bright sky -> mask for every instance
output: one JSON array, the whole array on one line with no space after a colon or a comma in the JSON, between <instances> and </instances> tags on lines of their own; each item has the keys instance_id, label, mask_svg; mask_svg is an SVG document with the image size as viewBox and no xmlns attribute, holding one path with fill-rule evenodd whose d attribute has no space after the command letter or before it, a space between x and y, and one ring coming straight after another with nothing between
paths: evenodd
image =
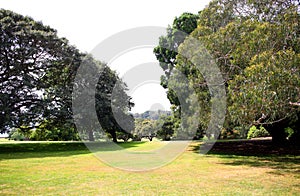
<instances>
[{"instance_id":1,"label":"bright sky","mask_svg":"<svg viewBox=\"0 0 300 196\"><path fill-rule=\"evenodd\" d=\"M30 16L36 20L41 21L46 25L48 25L57 30L59 36L67 38L71 44L76 45L82 52L91 52L97 44L109 37L119 32L129 29L146 26L153 26L166 27L171 24L176 16L180 16L184 12L197 13L201 10L208 4L210 0L188 0L184 1L180 0L153 0L149 1L135 0L84 0L77 1L57 0L0 0L0 8L8 9L21 14ZM120 56L112 62L108 64L121 75L119 77L123 77L126 83L126 73L138 66L142 64L151 63L156 74L157 79L149 81L145 81L137 86L129 88L129 95L132 96L136 106L133 108L132 112L137 112L141 113L150 109L160 109L169 110L170 105L167 98L164 90L159 84L159 76L164 73L160 69L156 59L152 52L153 48L141 48L143 49L132 50Z\"/></svg>"}]
</instances>

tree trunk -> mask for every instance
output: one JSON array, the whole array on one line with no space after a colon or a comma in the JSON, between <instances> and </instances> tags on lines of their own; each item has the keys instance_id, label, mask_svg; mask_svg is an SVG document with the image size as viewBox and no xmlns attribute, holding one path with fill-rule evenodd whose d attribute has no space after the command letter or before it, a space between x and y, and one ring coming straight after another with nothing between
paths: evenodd
<instances>
[{"instance_id":1,"label":"tree trunk","mask_svg":"<svg viewBox=\"0 0 300 196\"><path fill-rule=\"evenodd\" d=\"M287 142L287 138L285 131L286 124L281 122L281 123L272 124L272 125L265 126L266 130L271 134L272 138L272 142L276 145L277 145L281 146L286 144Z\"/></svg>"},{"instance_id":2,"label":"tree trunk","mask_svg":"<svg viewBox=\"0 0 300 196\"><path fill-rule=\"evenodd\" d=\"M270 132L270 133L272 137L272 142L277 145L285 145L287 141L285 131L284 133L284 129L279 130L278 128L277 130L275 129Z\"/></svg>"},{"instance_id":3,"label":"tree trunk","mask_svg":"<svg viewBox=\"0 0 300 196\"><path fill-rule=\"evenodd\" d=\"M111 131L110 133L112 137L113 141L113 142L117 143L117 136L115 131Z\"/></svg>"},{"instance_id":4,"label":"tree trunk","mask_svg":"<svg viewBox=\"0 0 300 196\"><path fill-rule=\"evenodd\" d=\"M90 130L89 133L89 141L95 141L93 131L94 130Z\"/></svg>"}]
</instances>

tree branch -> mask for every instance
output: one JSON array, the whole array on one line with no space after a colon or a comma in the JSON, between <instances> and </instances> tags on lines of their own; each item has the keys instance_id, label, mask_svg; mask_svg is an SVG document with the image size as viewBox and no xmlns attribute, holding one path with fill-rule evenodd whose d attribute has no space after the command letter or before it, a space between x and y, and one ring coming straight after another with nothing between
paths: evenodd
<instances>
[{"instance_id":1,"label":"tree branch","mask_svg":"<svg viewBox=\"0 0 300 196\"><path fill-rule=\"evenodd\" d=\"M300 101L299 103L295 102L296 103L290 102L289 103L290 105L295 106L296 106L300 107Z\"/></svg>"}]
</instances>

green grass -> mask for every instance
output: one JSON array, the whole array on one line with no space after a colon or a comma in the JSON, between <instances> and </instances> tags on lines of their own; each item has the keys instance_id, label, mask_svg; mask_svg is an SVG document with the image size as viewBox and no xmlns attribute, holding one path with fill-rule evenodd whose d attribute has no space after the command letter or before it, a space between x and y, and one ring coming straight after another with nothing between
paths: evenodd
<instances>
[{"instance_id":1,"label":"green grass","mask_svg":"<svg viewBox=\"0 0 300 196\"><path fill-rule=\"evenodd\" d=\"M194 143L180 156L170 164L155 170L144 172L130 172L117 169L108 166L97 159L82 143L74 142L42 142L38 143L0 143L0 195L201 195L299 195L300 189L300 156L259 156L211 155L200 155L194 150L200 143ZM133 151L149 151L153 148L158 148L165 144L157 142L136 142L134 143L122 143L121 146Z\"/></svg>"}]
</instances>

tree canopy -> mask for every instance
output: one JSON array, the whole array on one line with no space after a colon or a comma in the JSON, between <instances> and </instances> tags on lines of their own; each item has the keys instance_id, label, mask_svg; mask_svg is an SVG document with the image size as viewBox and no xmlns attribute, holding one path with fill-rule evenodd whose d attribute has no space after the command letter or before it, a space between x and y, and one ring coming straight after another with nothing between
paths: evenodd
<instances>
[{"instance_id":1,"label":"tree canopy","mask_svg":"<svg viewBox=\"0 0 300 196\"><path fill-rule=\"evenodd\" d=\"M58 37L56 30L35 21L31 18L20 15L7 10L0 10L1 37L0 52L1 69L0 74L0 85L1 101L0 105L1 109L1 130L4 131L11 127L26 128L33 128L45 118L54 120L58 125L61 122L65 123L67 119L71 119L70 102L72 85L71 82L77 67L79 66L81 55L77 49L69 44L66 39Z\"/></svg>"},{"instance_id":2,"label":"tree canopy","mask_svg":"<svg viewBox=\"0 0 300 196\"><path fill-rule=\"evenodd\" d=\"M290 126L299 121L299 99L300 95L299 86L299 36L299 12L300 8L299 1L294 0L288 1L277 0L273 1L269 0L260 1L244 0L240 1L234 0L214 0L203 10L199 14L196 27L188 34L198 40L213 57L222 75L228 98L228 109L224 128L231 129L237 126L249 127L253 125L264 126L271 134L274 140L281 141L285 139L284 128ZM197 101L200 105L201 114L199 118L200 126L205 130L209 120L214 118L210 110L212 98L203 74L191 61L191 59L186 59L182 53L187 50L194 50L199 54L203 53L203 48L191 48L191 44L187 38L179 45L173 65L173 70L178 70L186 76L197 94ZM162 77L162 85L166 87L166 77ZM158 48L164 46L162 41L166 38L162 37ZM158 61L163 62L156 52ZM170 102L174 105L179 105L176 101ZM168 96L171 101L175 97ZM202 63L202 67L208 66ZM191 96L186 99L191 100Z\"/></svg>"},{"instance_id":3,"label":"tree canopy","mask_svg":"<svg viewBox=\"0 0 300 196\"><path fill-rule=\"evenodd\" d=\"M85 80L77 80L75 85L75 79L79 66L87 66L83 62L83 58L89 58L91 63L96 61L91 56L82 53L75 47L69 44L67 39L58 37L56 30L44 25L40 22L34 21L32 18L23 16L7 10L1 9L0 12L0 78L0 128L1 132L6 132L15 127L22 132L26 133L34 131L32 138L42 138L46 139L61 138L58 140L63 140L78 139L74 122L72 107L73 86L85 86ZM129 115L125 115L126 111L132 106L130 99L125 92L126 89L124 84L112 70L103 63L97 62L103 67L104 71L98 78L96 106L97 113L102 117L107 116L101 119L102 124L109 124L109 126L104 126L104 130L111 134L115 141L115 132L119 130L119 122L112 121L112 114L106 111L112 111L112 102L115 102L111 98L112 88L118 83L118 92L122 95L116 104L120 106L122 117L130 121ZM45 131L56 132L65 136L45 136ZM94 134L92 129L90 137ZM133 129L129 125L127 129Z\"/></svg>"}]
</instances>

